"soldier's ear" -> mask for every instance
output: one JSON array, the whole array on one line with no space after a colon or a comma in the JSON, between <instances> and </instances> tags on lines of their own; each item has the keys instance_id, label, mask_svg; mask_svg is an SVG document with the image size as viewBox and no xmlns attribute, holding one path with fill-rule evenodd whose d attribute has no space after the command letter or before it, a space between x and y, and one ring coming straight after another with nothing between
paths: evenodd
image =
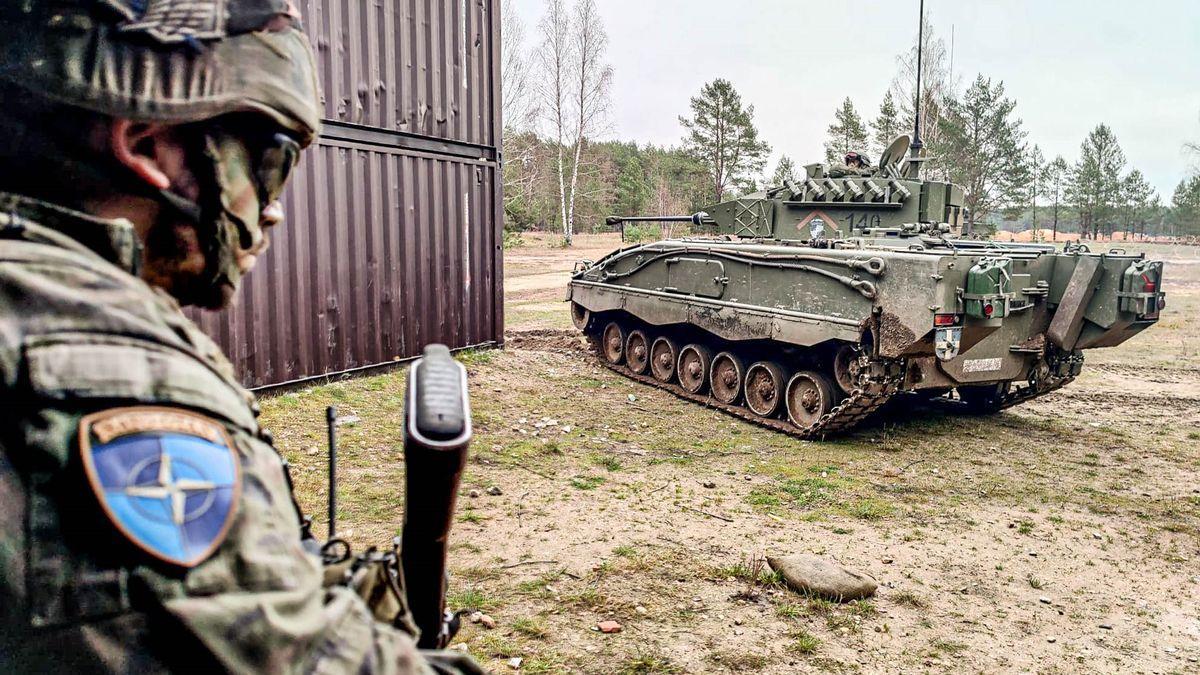
<instances>
[{"instance_id":1,"label":"soldier's ear","mask_svg":"<svg viewBox=\"0 0 1200 675\"><path fill-rule=\"evenodd\" d=\"M169 188L178 172L184 165L184 149L178 140L172 126L153 123L139 123L124 119L116 119L111 124L109 144L114 158L155 189L162 190Z\"/></svg>"}]
</instances>

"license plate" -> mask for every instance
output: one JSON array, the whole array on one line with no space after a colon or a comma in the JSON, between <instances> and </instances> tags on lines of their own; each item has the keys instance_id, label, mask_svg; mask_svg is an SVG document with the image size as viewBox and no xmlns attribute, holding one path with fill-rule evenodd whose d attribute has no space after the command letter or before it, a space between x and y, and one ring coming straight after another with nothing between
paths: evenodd
<instances>
[{"instance_id":1,"label":"license plate","mask_svg":"<svg viewBox=\"0 0 1200 675\"><path fill-rule=\"evenodd\" d=\"M1002 358L990 358L988 359L971 359L963 361L963 373L977 373L999 371L1002 367Z\"/></svg>"}]
</instances>

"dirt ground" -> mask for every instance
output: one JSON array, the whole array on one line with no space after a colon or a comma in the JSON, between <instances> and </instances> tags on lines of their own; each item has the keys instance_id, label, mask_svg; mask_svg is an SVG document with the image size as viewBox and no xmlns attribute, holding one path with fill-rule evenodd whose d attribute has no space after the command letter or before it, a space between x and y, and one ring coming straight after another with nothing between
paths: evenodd
<instances>
[{"instance_id":1,"label":"dirt ground","mask_svg":"<svg viewBox=\"0 0 1200 675\"><path fill-rule=\"evenodd\" d=\"M531 237L506 255L508 348L460 355L470 371L477 435L453 534L451 605L481 609L498 622L493 630L469 623L454 642L497 672L554 673L891 672L1200 672L1200 321L1200 249L1157 247L1153 254L1167 259L1168 306L1159 325L1119 348L1091 351L1082 377L1062 391L992 417L963 417L935 410L894 409L847 438L813 443L781 436L623 379L593 364L571 327L562 292L575 259L600 257L620 244L613 236L580 236L572 250L556 248L552 237ZM404 370L281 394L264 402L264 418L296 468L298 493L308 512L325 513L323 408L332 402L360 421L343 427L340 522L357 546L387 542L401 527L403 506L400 420ZM761 564L762 556L805 552L827 555L880 581L879 592L868 601L837 605L788 592ZM602 620L619 621L623 632L603 635L595 626Z\"/></svg>"}]
</instances>

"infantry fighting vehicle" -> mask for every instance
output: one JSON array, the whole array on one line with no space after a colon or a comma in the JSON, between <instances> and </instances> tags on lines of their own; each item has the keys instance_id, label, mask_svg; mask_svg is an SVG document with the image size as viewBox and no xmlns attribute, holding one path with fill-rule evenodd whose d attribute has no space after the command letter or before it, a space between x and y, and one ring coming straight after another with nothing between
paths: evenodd
<instances>
[{"instance_id":1,"label":"infantry fighting vehicle","mask_svg":"<svg viewBox=\"0 0 1200 675\"><path fill-rule=\"evenodd\" d=\"M1118 345L1156 322L1165 303L1160 285L1163 263L1117 249L1104 252L1077 245L1014 244L958 238L964 216L964 191L959 185L921 179L918 152L908 159L909 137L900 137L871 169L813 164L794 182L713 206L693 216L658 218L609 218L610 222L684 220L714 229L714 236L677 238L620 249L598 261L577 263L567 294L574 324L592 338L601 362L631 378L755 422L805 438L847 431L900 391L954 399L977 411L997 411L1063 387L1081 372L1084 349Z\"/></svg>"}]
</instances>

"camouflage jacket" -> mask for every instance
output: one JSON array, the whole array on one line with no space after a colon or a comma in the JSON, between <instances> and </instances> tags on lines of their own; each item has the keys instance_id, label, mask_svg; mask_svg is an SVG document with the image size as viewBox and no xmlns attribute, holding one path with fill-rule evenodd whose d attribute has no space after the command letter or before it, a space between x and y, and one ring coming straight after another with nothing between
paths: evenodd
<instances>
[{"instance_id":1,"label":"camouflage jacket","mask_svg":"<svg viewBox=\"0 0 1200 675\"><path fill-rule=\"evenodd\" d=\"M0 193L0 509L0 672L149 672L194 669L241 672L383 672L387 673L480 672L473 662L452 652L418 652L410 635L375 620L365 603L347 587L323 585L321 561L302 545L300 525L285 466L256 417L259 409L215 344L181 313L173 299L136 277L141 251L133 227L127 221L104 221L44 203ZM229 471L212 473L223 460Z\"/></svg>"}]
</instances>

